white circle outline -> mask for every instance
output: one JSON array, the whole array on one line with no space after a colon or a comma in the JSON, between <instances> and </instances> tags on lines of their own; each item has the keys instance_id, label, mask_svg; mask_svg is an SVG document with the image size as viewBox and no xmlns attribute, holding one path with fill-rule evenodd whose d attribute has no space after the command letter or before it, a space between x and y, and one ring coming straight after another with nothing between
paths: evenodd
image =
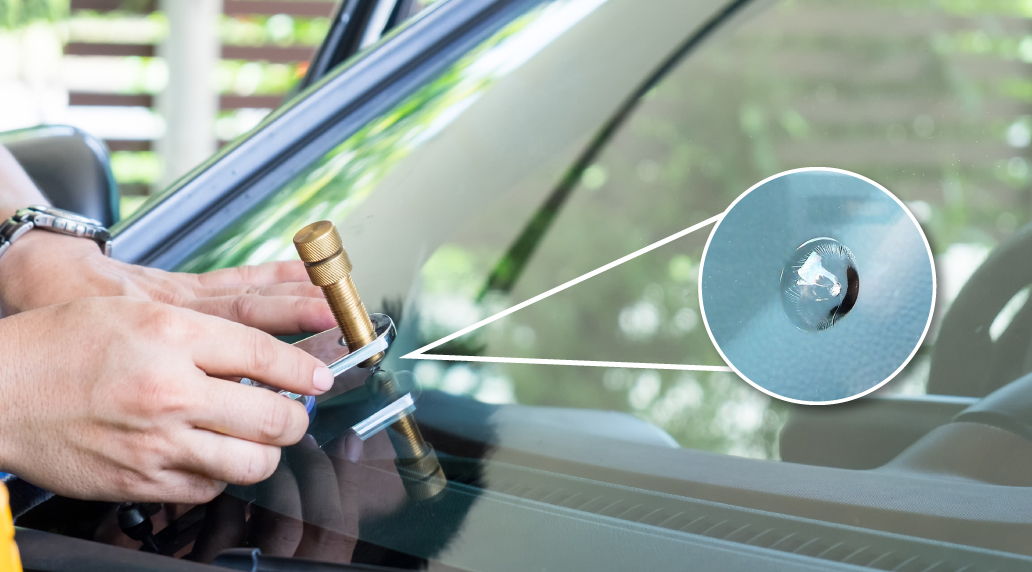
<instances>
[{"instance_id":1,"label":"white circle outline","mask_svg":"<svg viewBox=\"0 0 1032 572\"><path fill-rule=\"evenodd\" d=\"M736 198L725 210L711 231L704 248L698 274L698 291L700 312L708 335L715 348L725 363L741 378L758 390L772 397L788 402L805 405L830 405L852 401L869 394L884 386L895 377L908 365L922 345L930 327L934 312L937 289L937 276L934 258L928 241L919 222L902 201L882 185L862 175L847 170L829 167L805 167L785 171L768 177L753 185ZM932 271L932 297L924 330L911 353L901 365L883 381L860 393L841 399L826 401L808 401L790 398L773 392L755 383L744 374L727 358L712 334L705 311L702 289L704 266L709 247L714 235L727 214L749 193L772 180L795 173L812 171L837 173L857 178L872 185L886 194L896 202L911 219L924 243Z\"/></svg>"}]
</instances>

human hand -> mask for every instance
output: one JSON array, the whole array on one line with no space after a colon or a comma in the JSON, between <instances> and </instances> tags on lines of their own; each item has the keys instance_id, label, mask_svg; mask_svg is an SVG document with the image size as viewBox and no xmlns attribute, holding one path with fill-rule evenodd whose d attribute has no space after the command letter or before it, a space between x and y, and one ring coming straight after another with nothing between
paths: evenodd
<instances>
[{"instance_id":1,"label":"human hand","mask_svg":"<svg viewBox=\"0 0 1032 572\"><path fill-rule=\"evenodd\" d=\"M228 319L275 334L325 331L336 324L319 288L311 284L301 261L279 262L219 270L203 274L175 273L128 264L104 256L96 244L88 240L40 230L27 233L0 258L0 315L8 316L24 311L87 297L120 296L164 303Z\"/></svg>"},{"instance_id":2,"label":"human hand","mask_svg":"<svg viewBox=\"0 0 1032 572\"><path fill-rule=\"evenodd\" d=\"M217 318L163 304L118 297L86 299L26 312L0 321L0 411L0 468L61 495L85 499L202 503L214 498L228 483L251 484L271 476L279 461L280 447L298 442L308 426L308 417L303 405L265 389L245 386L223 378L243 376L301 394L321 394L333 384L333 374L314 357L257 330Z\"/></svg>"},{"instance_id":3,"label":"human hand","mask_svg":"<svg viewBox=\"0 0 1032 572\"><path fill-rule=\"evenodd\" d=\"M298 444L284 450L284 458L270 479L246 490L229 490L208 505L204 527L199 535L189 559L210 563L222 550L246 546L258 547L264 555L302 558L346 564L350 563L358 540L360 518L374 518L397 510L408 498L393 462L394 451L385 433L381 432L364 443L354 435L338 438L320 449L311 436L305 436ZM246 500L241 493L251 493Z\"/></svg>"},{"instance_id":4,"label":"human hand","mask_svg":"<svg viewBox=\"0 0 1032 572\"><path fill-rule=\"evenodd\" d=\"M319 290L311 284L301 262L285 262L222 270L199 275L167 272L127 264L105 257L95 243L89 240L40 230L26 233L0 259L0 316L9 316L20 312L81 298L103 296L124 296L174 305L229 319L275 334L287 334L322 331L334 327L332 315ZM48 204L46 199L11 154L0 144L0 221L13 216L17 210L34 204Z\"/></svg>"}]
</instances>

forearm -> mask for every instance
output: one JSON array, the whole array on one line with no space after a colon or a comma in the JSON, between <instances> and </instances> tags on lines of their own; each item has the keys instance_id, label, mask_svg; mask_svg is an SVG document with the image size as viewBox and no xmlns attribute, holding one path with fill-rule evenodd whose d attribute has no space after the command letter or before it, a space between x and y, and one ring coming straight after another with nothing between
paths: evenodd
<instances>
[{"instance_id":1,"label":"forearm","mask_svg":"<svg viewBox=\"0 0 1032 572\"><path fill-rule=\"evenodd\" d=\"M20 239L16 248L9 249L0 260L0 317L12 314L24 309L11 300L11 291L22 279L33 275L29 271L35 266L47 264L46 256L31 254L35 252L44 252L48 249L67 249L88 254L87 246L82 246L83 240L50 233L41 233L31 232ZM17 210L31 205L50 204L13 156L6 148L0 145L0 222L12 217ZM35 284L36 289L47 286L43 284ZM56 298L54 302L65 301Z\"/></svg>"},{"instance_id":2,"label":"forearm","mask_svg":"<svg viewBox=\"0 0 1032 572\"><path fill-rule=\"evenodd\" d=\"M0 145L0 221L5 220L13 215L18 209L35 204L50 204L47 200L7 149Z\"/></svg>"}]
</instances>

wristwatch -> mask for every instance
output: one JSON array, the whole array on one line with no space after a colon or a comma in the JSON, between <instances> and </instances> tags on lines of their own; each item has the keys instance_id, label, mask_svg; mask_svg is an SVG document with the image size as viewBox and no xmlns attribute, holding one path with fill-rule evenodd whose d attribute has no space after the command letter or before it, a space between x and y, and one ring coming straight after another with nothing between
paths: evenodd
<instances>
[{"instance_id":1,"label":"wristwatch","mask_svg":"<svg viewBox=\"0 0 1032 572\"><path fill-rule=\"evenodd\" d=\"M0 225L0 257L4 254L14 242L30 230L38 228L66 235L91 239L98 244L105 256L111 256L111 236L108 230L101 222L58 208L42 205L34 205L19 210L9 219Z\"/></svg>"}]
</instances>

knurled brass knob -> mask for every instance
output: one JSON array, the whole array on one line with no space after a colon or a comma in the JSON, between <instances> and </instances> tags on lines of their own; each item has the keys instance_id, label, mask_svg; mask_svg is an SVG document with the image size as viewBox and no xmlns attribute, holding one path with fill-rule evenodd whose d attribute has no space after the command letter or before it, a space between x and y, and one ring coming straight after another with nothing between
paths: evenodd
<instances>
[{"instance_id":1,"label":"knurled brass knob","mask_svg":"<svg viewBox=\"0 0 1032 572\"><path fill-rule=\"evenodd\" d=\"M293 242L312 282L322 290L349 350L353 351L374 341L376 337L375 329L359 296L350 275L353 267L344 249L338 232L332 222L320 221L300 229L293 238ZM359 365L368 368L382 360L385 354L381 352Z\"/></svg>"}]
</instances>

